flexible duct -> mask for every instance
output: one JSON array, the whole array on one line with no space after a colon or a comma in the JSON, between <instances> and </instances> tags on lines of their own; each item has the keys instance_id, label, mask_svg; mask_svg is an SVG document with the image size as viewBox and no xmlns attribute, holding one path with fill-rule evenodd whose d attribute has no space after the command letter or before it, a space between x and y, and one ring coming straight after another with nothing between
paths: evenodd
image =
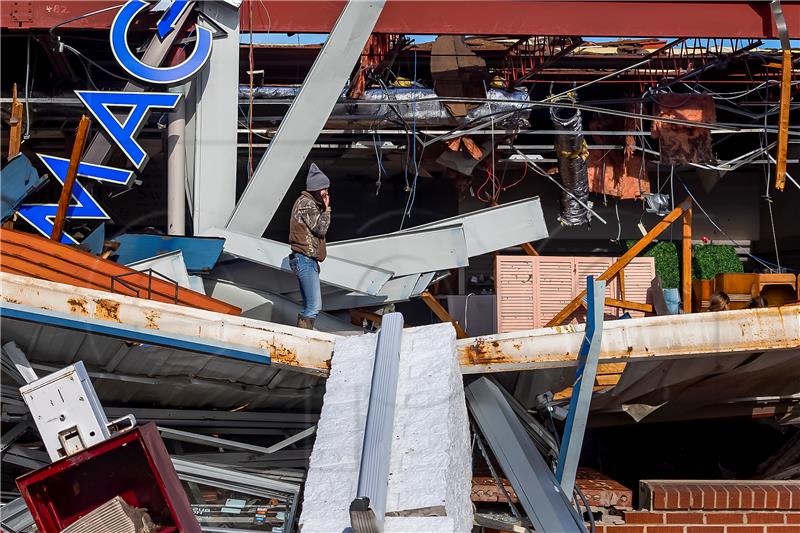
<instances>
[{"instance_id":1,"label":"flexible duct","mask_svg":"<svg viewBox=\"0 0 800 533\"><path fill-rule=\"evenodd\" d=\"M551 121L557 130L568 130L575 133L556 134L555 139L555 147L557 155L559 171L563 187L570 193L562 192L560 221L563 225L572 226L583 225L589 221L589 215L586 206L588 202L588 177L586 160L588 156L588 151L586 143L582 134L582 122L580 110L569 107L550 107ZM570 97L560 101L575 103Z\"/></svg>"}]
</instances>

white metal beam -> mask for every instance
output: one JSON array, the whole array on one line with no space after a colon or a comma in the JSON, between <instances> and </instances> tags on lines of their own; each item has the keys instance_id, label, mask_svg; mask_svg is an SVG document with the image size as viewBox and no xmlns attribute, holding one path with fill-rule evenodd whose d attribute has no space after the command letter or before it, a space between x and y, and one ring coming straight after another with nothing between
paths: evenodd
<instances>
[{"instance_id":1,"label":"white metal beam","mask_svg":"<svg viewBox=\"0 0 800 533\"><path fill-rule=\"evenodd\" d=\"M412 274L463 267L468 265L467 245L464 230L460 224L398 232L377 236L331 243L327 247L329 257L349 260L394 272L395 276L404 276Z\"/></svg>"},{"instance_id":2,"label":"white metal beam","mask_svg":"<svg viewBox=\"0 0 800 533\"><path fill-rule=\"evenodd\" d=\"M405 230L404 232L435 229L455 225L462 225L465 237L468 257L472 257L514 246L547 238L549 234L544 218L539 197L530 198L480 210Z\"/></svg>"},{"instance_id":3,"label":"white metal beam","mask_svg":"<svg viewBox=\"0 0 800 533\"><path fill-rule=\"evenodd\" d=\"M306 78L300 91L290 107L227 224L227 229L261 237L264 232L325 124L384 7L385 0L349 0L345 6ZM236 103L235 95L230 101Z\"/></svg>"},{"instance_id":4,"label":"white metal beam","mask_svg":"<svg viewBox=\"0 0 800 533\"><path fill-rule=\"evenodd\" d=\"M204 235L225 238L224 251L229 254L252 262L290 272L289 261L290 245L238 232L217 228L211 228ZM328 257L321 267L320 280L325 283L349 290L375 295L392 276L392 272L384 269L365 265L351 259L343 259L335 257Z\"/></svg>"}]
</instances>

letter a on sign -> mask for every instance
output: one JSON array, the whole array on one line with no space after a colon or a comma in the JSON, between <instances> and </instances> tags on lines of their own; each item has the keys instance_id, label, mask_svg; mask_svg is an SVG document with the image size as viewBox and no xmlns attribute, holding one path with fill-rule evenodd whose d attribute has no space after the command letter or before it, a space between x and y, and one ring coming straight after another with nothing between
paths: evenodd
<instances>
[{"instance_id":1,"label":"letter a on sign","mask_svg":"<svg viewBox=\"0 0 800 533\"><path fill-rule=\"evenodd\" d=\"M181 97L180 93L140 93L89 91L75 91L77 95L104 129L135 166L139 170L146 160L147 155L135 139L151 109L174 109ZM121 123L112 113L112 108L129 108L128 114Z\"/></svg>"}]
</instances>

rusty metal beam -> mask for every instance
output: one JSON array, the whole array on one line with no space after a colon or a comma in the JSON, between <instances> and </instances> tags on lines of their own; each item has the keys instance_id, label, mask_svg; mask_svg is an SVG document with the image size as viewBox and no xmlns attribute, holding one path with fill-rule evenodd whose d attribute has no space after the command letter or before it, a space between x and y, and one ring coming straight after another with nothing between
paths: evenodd
<instances>
[{"instance_id":1,"label":"rusty metal beam","mask_svg":"<svg viewBox=\"0 0 800 533\"><path fill-rule=\"evenodd\" d=\"M800 355L800 305L768 308L738 310L721 313L708 313L684 314L605 322L600 363L633 363L658 360L687 359L746 353L763 353L795 351ZM578 351L583 338L584 325L570 325L529 331L494 335L457 341L458 356L464 374L533 370L576 366Z\"/></svg>"},{"instance_id":2,"label":"rusty metal beam","mask_svg":"<svg viewBox=\"0 0 800 533\"><path fill-rule=\"evenodd\" d=\"M538 35L600 35L612 37L719 37L773 39L779 37L767 2L722 0L700 1L546 1L533 1L498 0L490 2L463 2L455 9L449 0L389 0L374 31L380 33L423 34ZM242 32L250 30L248 2L253 2L253 31L287 32L327 33L334 25L345 4L345 0L307 0L300 10L295 0L246 0L242 6ZM48 29L54 25L90 12L117 4L114 0L61 0L55 10L49 2L18 2L29 6L24 10L4 6L0 23L4 29ZM60 29L108 29L116 12L112 11L66 23ZM792 38L800 38L800 1L782 1L783 12Z\"/></svg>"}]
</instances>

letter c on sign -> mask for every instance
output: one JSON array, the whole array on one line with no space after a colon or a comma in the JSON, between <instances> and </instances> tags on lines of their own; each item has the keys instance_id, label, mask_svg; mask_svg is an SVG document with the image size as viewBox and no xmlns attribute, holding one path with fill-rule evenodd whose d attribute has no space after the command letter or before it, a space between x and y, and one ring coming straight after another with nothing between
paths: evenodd
<instances>
[{"instance_id":1,"label":"letter c on sign","mask_svg":"<svg viewBox=\"0 0 800 533\"><path fill-rule=\"evenodd\" d=\"M191 77L204 66L210 55L212 46L212 31L197 25L196 30L197 39L191 55L183 62L177 65L169 67L155 67L145 64L134 55L128 46L127 35L130 24L139 13L149 5L145 0L129 0L117 14L111 28L111 48L118 62L128 73L142 81L155 84L176 84Z\"/></svg>"}]
</instances>

